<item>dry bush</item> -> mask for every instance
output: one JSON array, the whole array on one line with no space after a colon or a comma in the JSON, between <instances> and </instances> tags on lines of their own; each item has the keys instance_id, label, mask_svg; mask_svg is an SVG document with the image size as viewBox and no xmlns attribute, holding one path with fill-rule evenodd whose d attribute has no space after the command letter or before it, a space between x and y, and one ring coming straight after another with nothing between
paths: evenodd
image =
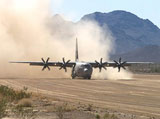
<instances>
[{"instance_id":1,"label":"dry bush","mask_svg":"<svg viewBox=\"0 0 160 119\"><path fill-rule=\"evenodd\" d=\"M20 100L24 98L30 98L32 94L27 92L28 88L26 87L25 87L21 90L16 92L16 100Z\"/></svg>"},{"instance_id":2,"label":"dry bush","mask_svg":"<svg viewBox=\"0 0 160 119\"><path fill-rule=\"evenodd\" d=\"M21 100L18 102L18 106L19 105L23 107L32 107L32 100L30 99L25 98Z\"/></svg>"},{"instance_id":3,"label":"dry bush","mask_svg":"<svg viewBox=\"0 0 160 119\"><path fill-rule=\"evenodd\" d=\"M103 116L103 119L118 119L118 118L115 114L111 114L107 113Z\"/></svg>"},{"instance_id":4,"label":"dry bush","mask_svg":"<svg viewBox=\"0 0 160 119\"><path fill-rule=\"evenodd\" d=\"M92 104L88 104L87 109L87 111L92 111L93 109L93 105Z\"/></svg>"},{"instance_id":5,"label":"dry bush","mask_svg":"<svg viewBox=\"0 0 160 119\"><path fill-rule=\"evenodd\" d=\"M28 94L27 89L25 86L22 90L18 91L14 90L14 89L7 86L1 85L0 86L0 100L1 98L0 103L0 119L3 117L7 116L7 114L6 110L11 110L12 114L13 113L22 119L31 118L35 117L34 116L34 114L31 101L29 99L31 97L31 93L29 93ZM16 102L19 101L19 103L16 107L13 102ZM31 108L28 108L29 106ZM26 99L27 97L28 99ZM26 106L27 108L25 108Z\"/></svg>"},{"instance_id":6,"label":"dry bush","mask_svg":"<svg viewBox=\"0 0 160 119\"><path fill-rule=\"evenodd\" d=\"M58 105L55 107L55 111L58 118L60 119L64 119L64 115L66 111L67 112L71 111L69 107L68 109L68 104L67 103L63 103L63 104Z\"/></svg>"},{"instance_id":7,"label":"dry bush","mask_svg":"<svg viewBox=\"0 0 160 119\"><path fill-rule=\"evenodd\" d=\"M96 116L96 119L100 119L101 118L99 114L96 114L95 118Z\"/></svg>"},{"instance_id":8,"label":"dry bush","mask_svg":"<svg viewBox=\"0 0 160 119\"><path fill-rule=\"evenodd\" d=\"M17 118L24 119L35 119L36 115L36 112L34 112L32 107L28 108L22 106L22 105L18 105L12 109L12 111Z\"/></svg>"},{"instance_id":9,"label":"dry bush","mask_svg":"<svg viewBox=\"0 0 160 119\"><path fill-rule=\"evenodd\" d=\"M0 102L0 119L1 119L6 116L7 116L7 111L6 113L7 107L7 103L5 99L1 99Z\"/></svg>"},{"instance_id":10,"label":"dry bush","mask_svg":"<svg viewBox=\"0 0 160 119\"><path fill-rule=\"evenodd\" d=\"M10 88L7 86L1 85L0 88L0 94L4 97L5 97L6 100L11 101L15 100L16 96L16 91L15 91L11 88Z\"/></svg>"},{"instance_id":11,"label":"dry bush","mask_svg":"<svg viewBox=\"0 0 160 119\"><path fill-rule=\"evenodd\" d=\"M25 87L21 90L20 91L16 91L12 88L8 87L9 86L0 85L0 94L4 97L5 97L6 100L11 102L16 100L16 101L20 100L24 98L30 98L31 97L31 93L27 93L27 88Z\"/></svg>"}]
</instances>

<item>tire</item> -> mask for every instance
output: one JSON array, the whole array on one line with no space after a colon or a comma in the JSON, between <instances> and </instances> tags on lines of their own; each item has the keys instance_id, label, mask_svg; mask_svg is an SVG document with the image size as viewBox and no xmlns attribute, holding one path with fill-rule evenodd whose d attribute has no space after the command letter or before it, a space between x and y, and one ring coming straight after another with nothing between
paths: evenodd
<instances>
[{"instance_id":1,"label":"tire","mask_svg":"<svg viewBox=\"0 0 160 119\"><path fill-rule=\"evenodd\" d=\"M72 79L74 79L76 78L72 76Z\"/></svg>"},{"instance_id":2,"label":"tire","mask_svg":"<svg viewBox=\"0 0 160 119\"><path fill-rule=\"evenodd\" d=\"M71 75L72 79L75 79L76 76L75 75Z\"/></svg>"},{"instance_id":3,"label":"tire","mask_svg":"<svg viewBox=\"0 0 160 119\"><path fill-rule=\"evenodd\" d=\"M91 76L87 76L89 77L84 77L84 79L91 79Z\"/></svg>"},{"instance_id":4,"label":"tire","mask_svg":"<svg viewBox=\"0 0 160 119\"><path fill-rule=\"evenodd\" d=\"M91 79L91 76L90 76L86 79Z\"/></svg>"}]
</instances>

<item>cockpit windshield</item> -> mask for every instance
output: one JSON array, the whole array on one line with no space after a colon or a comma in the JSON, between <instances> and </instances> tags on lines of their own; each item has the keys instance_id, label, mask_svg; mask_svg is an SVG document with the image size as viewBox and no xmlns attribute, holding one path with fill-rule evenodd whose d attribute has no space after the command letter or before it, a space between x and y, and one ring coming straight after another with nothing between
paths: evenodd
<instances>
[{"instance_id":1,"label":"cockpit windshield","mask_svg":"<svg viewBox=\"0 0 160 119\"><path fill-rule=\"evenodd\" d=\"M90 67L90 65L86 64L84 65L83 66L83 67L89 69Z\"/></svg>"}]
</instances>

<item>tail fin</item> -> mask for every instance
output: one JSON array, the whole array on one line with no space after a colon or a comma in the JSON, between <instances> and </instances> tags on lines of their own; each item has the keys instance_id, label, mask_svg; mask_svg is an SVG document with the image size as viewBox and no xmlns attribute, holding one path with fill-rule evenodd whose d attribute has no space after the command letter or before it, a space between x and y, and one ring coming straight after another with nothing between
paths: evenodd
<instances>
[{"instance_id":1,"label":"tail fin","mask_svg":"<svg viewBox=\"0 0 160 119\"><path fill-rule=\"evenodd\" d=\"M78 41L76 37L76 48L75 57L75 61L78 61L79 60L78 53Z\"/></svg>"}]
</instances>

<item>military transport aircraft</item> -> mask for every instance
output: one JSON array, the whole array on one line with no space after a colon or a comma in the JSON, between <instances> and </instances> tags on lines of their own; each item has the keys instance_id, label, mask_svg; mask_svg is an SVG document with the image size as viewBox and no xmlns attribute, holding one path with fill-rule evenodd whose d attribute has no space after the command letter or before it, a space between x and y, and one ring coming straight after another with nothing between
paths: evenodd
<instances>
[{"instance_id":1,"label":"military transport aircraft","mask_svg":"<svg viewBox=\"0 0 160 119\"><path fill-rule=\"evenodd\" d=\"M122 62L121 58L119 58L119 61L109 62L103 62L103 60L101 57L100 62L99 62L95 60L95 62L85 62L79 61L78 50L78 43L76 38L76 47L75 58L75 62L71 62L69 59L66 63L65 58L62 58L62 62L49 62L49 59L51 58L47 58L46 62L42 57L41 60L43 61L39 62L9 62L12 63L23 63L30 64L32 66L43 66L42 71L46 69L46 67L49 71L50 70L50 66L57 67L61 67L58 69L64 69L66 73L67 71L67 67L72 68L72 71L71 76L73 80L76 77L81 77L86 79L90 79L93 71L93 68L99 68L99 72L101 72L102 69L108 70L107 69L106 67L109 67L118 68L118 71L119 73L122 67L125 71L126 70L125 66L131 66L133 64L149 64L153 62L125 62L127 61Z\"/></svg>"}]
</instances>

